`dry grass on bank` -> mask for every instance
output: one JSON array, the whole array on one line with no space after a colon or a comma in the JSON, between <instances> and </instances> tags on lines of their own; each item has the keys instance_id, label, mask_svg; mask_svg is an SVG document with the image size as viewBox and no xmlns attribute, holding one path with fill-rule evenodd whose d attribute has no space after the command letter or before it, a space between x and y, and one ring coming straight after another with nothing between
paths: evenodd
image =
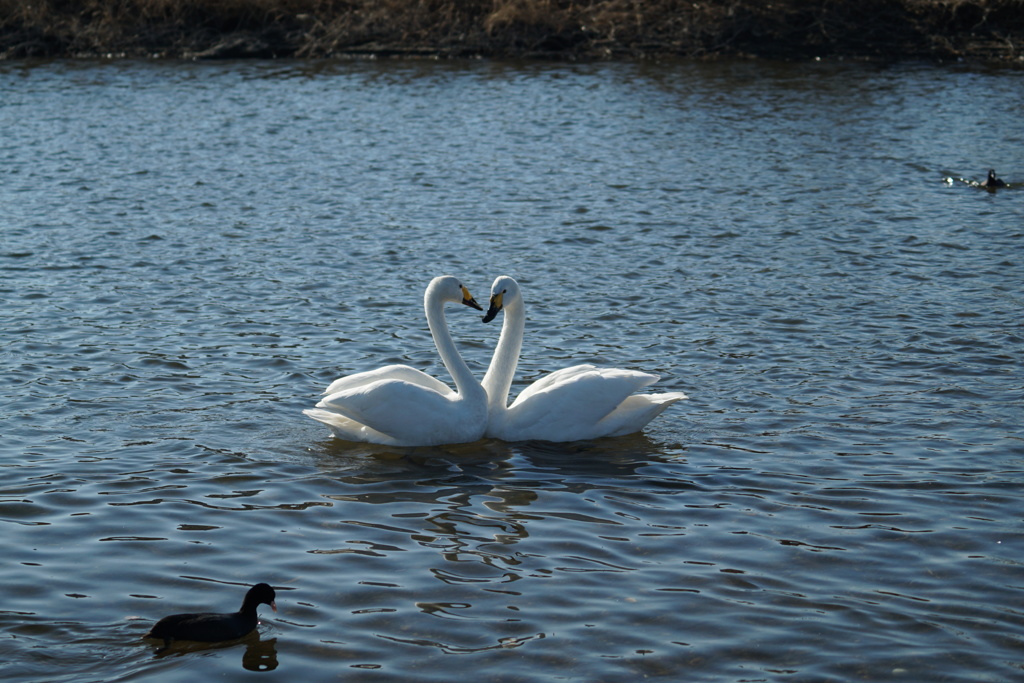
<instances>
[{"instance_id":1,"label":"dry grass on bank","mask_svg":"<svg viewBox=\"0 0 1024 683\"><path fill-rule=\"evenodd\" d=\"M107 55L187 57L318 57L348 55L533 56L579 58L656 55L695 56L741 54L799 58L813 56L957 58L961 56L1020 61L1024 35L1024 0L708 0L703 2L671 0L0 0L0 58Z\"/></svg>"}]
</instances>

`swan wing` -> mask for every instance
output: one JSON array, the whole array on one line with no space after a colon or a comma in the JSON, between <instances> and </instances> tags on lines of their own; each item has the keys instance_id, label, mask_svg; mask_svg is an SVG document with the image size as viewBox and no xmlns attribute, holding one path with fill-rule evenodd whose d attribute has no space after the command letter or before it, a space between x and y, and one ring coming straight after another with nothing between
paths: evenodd
<instances>
[{"instance_id":1,"label":"swan wing","mask_svg":"<svg viewBox=\"0 0 1024 683\"><path fill-rule=\"evenodd\" d=\"M331 395L345 390L368 385L380 380L387 379L399 380L419 385L443 395L455 393L450 387L436 378L426 373L406 365L395 364L342 377L332 382L323 393L323 395Z\"/></svg>"},{"instance_id":2,"label":"swan wing","mask_svg":"<svg viewBox=\"0 0 1024 683\"><path fill-rule=\"evenodd\" d=\"M418 446L476 440L481 436L486 423L485 412L486 408L483 404L475 411L450 390L445 395L420 384L399 379L386 378L364 385L348 388L325 397L315 407L338 414L372 431L390 437L395 445Z\"/></svg>"},{"instance_id":3,"label":"swan wing","mask_svg":"<svg viewBox=\"0 0 1024 683\"><path fill-rule=\"evenodd\" d=\"M554 441L566 441L607 435L598 424L613 412L636 391L656 381L658 377L649 373L619 369L602 369L591 366L575 366L546 376L526 389L509 408L506 430L517 439L538 439Z\"/></svg>"},{"instance_id":4,"label":"swan wing","mask_svg":"<svg viewBox=\"0 0 1024 683\"><path fill-rule=\"evenodd\" d=\"M589 372L599 370L594 365L582 364L561 369L547 374L536 380L525 388L518 396L515 402L517 403L528 399L531 395L541 393L553 387L558 385L571 383L576 377Z\"/></svg>"}]
</instances>

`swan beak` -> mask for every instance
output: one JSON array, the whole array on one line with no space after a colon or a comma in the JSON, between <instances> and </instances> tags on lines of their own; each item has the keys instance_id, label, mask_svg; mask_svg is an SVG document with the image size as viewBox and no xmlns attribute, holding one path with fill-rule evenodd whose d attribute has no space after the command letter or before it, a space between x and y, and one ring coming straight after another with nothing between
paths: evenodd
<instances>
[{"instance_id":1,"label":"swan beak","mask_svg":"<svg viewBox=\"0 0 1024 683\"><path fill-rule=\"evenodd\" d=\"M482 320L485 324L494 319L498 313L502 310L503 304L503 292L491 296L489 308Z\"/></svg>"},{"instance_id":2,"label":"swan beak","mask_svg":"<svg viewBox=\"0 0 1024 683\"><path fill-rule=\"evenodd\" d=\"M277 612L276 602L272 601L270 604L270 606L274 612Z\"/></svg>"},{"instance_id":3,"label":"swan beak","mask_svg":"<svg viewBox=\"0 0 1024 683\"><path fill-rule=\"evenodd\" d=\"M467 289L463 285L462 289L463 299L461 303L465 305L469 306L477 310L483 311L483 309L475 300Z\"/></svg>"}]
</instances>

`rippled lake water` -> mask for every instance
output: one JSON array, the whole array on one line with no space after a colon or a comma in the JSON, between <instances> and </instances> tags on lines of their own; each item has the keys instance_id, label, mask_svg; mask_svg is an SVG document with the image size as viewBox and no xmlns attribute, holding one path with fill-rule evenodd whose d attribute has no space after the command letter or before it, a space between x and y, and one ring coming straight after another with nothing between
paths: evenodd
<instances>
[{"instance_id":1,"label":"rippled lake water","mask_svg":"<svg viewBox=\"0 0 1024 683\"><path fill-rule=\"evenodd\" d=\"M266 680L486 681L801 680L1001 681L1024 677L1024 479L1022 329L1024 302L1024 89L1021 71L962 66L791 65L756 62L560 65L491 63L51 63L0 65L0 271L3 423L0 429L0 675L5 681L197 681L261 671ZM340 442L301 413L334 377L401 361L446 378L425 326L421 294L431 276L456 274L482 302L495 275L515 275L527 297L527 337L514 391L539 374L582 361L658 372L661 388L689 394L637 436L565 444L484 442L403 450ZM173 612L236 609L247 585L261 581L278 586L277 614L264 608L259 632L239 644L161 653L140 638L157 618ZM456 343L481 377L499 330L460 306L448 314ZM982 179L990 166L1016 187L989 193L957 179Z\"/></svg>"}]
</instances>

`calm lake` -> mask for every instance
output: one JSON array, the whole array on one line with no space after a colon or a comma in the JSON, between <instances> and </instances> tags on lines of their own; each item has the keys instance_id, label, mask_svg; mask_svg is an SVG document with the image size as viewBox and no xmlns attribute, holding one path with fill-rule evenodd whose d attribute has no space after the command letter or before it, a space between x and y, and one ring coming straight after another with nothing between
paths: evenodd
<instances>
[{"instance_id":1,"label":"calm lake","mask_svg":"<svg viewBox=\"0 0 1024 683\"><path fill-rule=\"evenodd\" d=\"M0 678L6 681L260 680L473 681L1008 681L1024 673L1024 70L961 66L765 62L565 64L476 62L0 63L0 402ZM656 372L659 390L688 394L637 435L572 443L484 441L447 447L398 449L343 442L303 414L333 378L402 362L449 381L426 328L421 299L430 278L456 274L485 307L493 278L508 273L524 287L528 328L513 393L546 372L582 362ZM276 585L278 612L262 607L259 630L240 643L162 652L140 637L162 616L179 612L236 610L249 584ZM455 342L479 378L486 370L500 327L463 306L447 308ZM991 167L1012 186L993 193L961 181L982 179Z\"/></svg>"}]
</instances>

